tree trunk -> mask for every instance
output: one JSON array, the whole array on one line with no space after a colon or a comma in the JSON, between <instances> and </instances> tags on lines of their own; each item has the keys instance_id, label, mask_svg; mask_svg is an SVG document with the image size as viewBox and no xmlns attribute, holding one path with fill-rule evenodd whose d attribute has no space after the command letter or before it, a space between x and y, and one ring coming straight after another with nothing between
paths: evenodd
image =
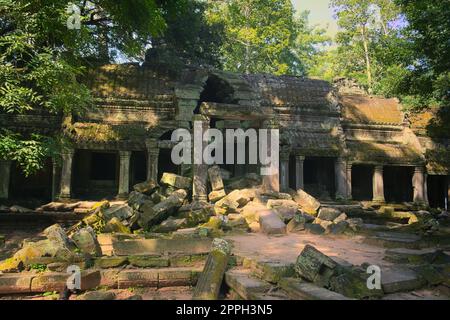
<instances>
[{"instance_id":1,"label":"tree trunk","mask_svg":"<svg viewBox=\"0 0 450 320\"><path fill-rule=\"evenodd\" d=\"M228 262L229 255L231 250L228 242L222 239L214 239L211 250L206 261L203 271L199 278L193 294L193 300L218 300L219 292L221 285Z\"/></svg>"},{"instance_id":2,"label":"tree trunk","mask_svg":"<svg viewBox=\"0 0 450 320\"><path fill-rule=\"evenodd\" d=\"M366 69L367 78L369 87L369 90L373 89L372 88L372 79L371 66L371 62L369 54L368 41L365 28L364 26L361 30L362 37L365 55Z\"/></svg>"}]
</instances>

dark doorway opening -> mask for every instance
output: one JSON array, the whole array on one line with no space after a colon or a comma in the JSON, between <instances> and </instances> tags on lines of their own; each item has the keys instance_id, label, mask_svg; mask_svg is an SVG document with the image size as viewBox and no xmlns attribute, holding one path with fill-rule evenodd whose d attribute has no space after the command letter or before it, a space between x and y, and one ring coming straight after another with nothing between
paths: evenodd
<instances>
[{"instance_id":1,"label":"dark doorway opening","mask_svg":"<svg viewBox=\"0 0 450 320\"><path fill-rule=\"evenodd\" d=\"M318 157L306 157L304 164L304 179L305 191L316 197L320 199L327 200L332 200L335 196L335 173L334 164L335 160L334 158Z\"/></svg>"},{"instance_id":2,"label":"dark doorway opening","mask_svg":"<svg viewBox=\"0 0 450 320\"><path fill-rule=\"evenodd\" d=\"M412 167L386 166L383 169L384 191L385 198L386 202L391 203L413 202L413 192L412 179L414 168Z\"/></svg>"},{"instance_id":3,"label":"dark doorway opening","mask_svg":"<svg viewBox=\"0 0 450 320\"><path fill-rule=\"evenodd\" d=\"M147 158L145 152L139 151L135 151L137 152L132 152L130 160L130 191L134 185L139 183L142 182L146 181L147 177Z\"/></svg>"},{"instance_id":4,"label":"dark doorway opening","mask_svg":"<svg viewBox=\"0 0 450 320\"><path fill-rule=\"evenodd\" d=\"M159 182L164 172L170 173L179 174L179 166L174 164L171 159L171 149L166 148L162 148L159 150L158 165L158 180Z\"/></svg>"},{"instance_id":5,"label":"dark doorway opening","mask_svg":"<svg viewBox=\"0 0 450 320\"><path fill-rule=\"evenodd\" d=\"M10 186L9 191L10 195L10 199L19 202L47 202L51 201L52 195L52 182L53 168L52 161L50 158L45 160L43 168L35 173L27 177L17 163L13 162L11 169Z\"/></svg>"},{"instance_id":6,"label":"dark doorway opening","mask_svg":"<svg viewBox=\"0 0 450 320\"><path fill-rule=\"evenodd\" d=\"M447 198L447 206L449 206L448 197L449 197L448 192L448 177L440 175L428 175L427 182L427 191L429 203L430 207L435 208L445 208L445 202Z\"/></svg>"},{"instance_id":7,"label":"dark doorway opening","mask_svg":"<svg viewBox=\"0 0 450 320\"><path fill-rule=\"evenodd\" d=\"M118 190L119 158L117 152L81 150L77 150L74 157L72 181L73 196L77 198L84 199L114 198L117 194Z\"/></svg>"},{"instance_id":8,"label":"dark doorway opening","mask_svg":"<svg viewBox=\"0 0 450 320\"><path fill-rule=\"evenodd\" d=\"M194 111L194 114L200 114L200 106L202 102L207 102L228 103L233 104L238 102L232 99L234 90L227 82L215 75L211 75L207 80L204 87L203 91L201 92L199 101Z\"/></svg>"},{"instance_id":9,"label":"dark doorway opening","mask_svg":"<svg viewBox=\"0 0 450 320\"><path fill-rule=\"evenodd\" d=\"M351 177L352 184L352 199L359 201L371 201L373 198L373 172L374 168L370 165L352 165L352 179Z\"/></svg>"}]
</instances>

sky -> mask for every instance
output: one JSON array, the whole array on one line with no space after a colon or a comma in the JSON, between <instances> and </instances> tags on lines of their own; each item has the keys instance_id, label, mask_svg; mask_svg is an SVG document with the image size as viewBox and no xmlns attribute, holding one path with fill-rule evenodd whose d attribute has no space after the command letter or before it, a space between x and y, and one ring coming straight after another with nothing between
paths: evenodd
<instances>
[{"instance_id":1,"label":"sky","mask_svg":"<svg viewBox=\"0 0 450 320\"><path fill-rule=\"evenodd\" d=\"M333 17L333 13L331 8L329 8L329 0L292 0L293 4L295 8L298 12L306 10L310 10L310 14L309 18L312 25L319 25L319 26L327 29L330 36L334 36L337 31L337 26L336 22Z\"/></svg>"}]
</instances>

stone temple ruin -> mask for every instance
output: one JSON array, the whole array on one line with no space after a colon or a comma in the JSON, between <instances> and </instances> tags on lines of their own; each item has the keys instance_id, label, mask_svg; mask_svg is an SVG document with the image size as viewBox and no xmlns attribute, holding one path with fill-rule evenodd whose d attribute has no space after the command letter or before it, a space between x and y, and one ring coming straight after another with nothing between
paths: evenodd
<instances>
[{"instance_id":1,"label":"stone temple ruin","mask_svg":"<svg viewBox=\"0 0 450 320\"><path fill-rule=\"evenodd\" d=\"M437 208L443 208L449 191L449 172L448 161L436 159L434 153L450 154L448 140L436 142L427 137L425 128L431 115L406 119L397 100L369 96L345 83L336 88L324 81L285 76L259 75L242 75L202 69L186 69L173 74L160 68L131 65L108 65L89 72L85 80L95 95L95 108L82 114L64 118L46 113L17 115L0 114L1 126L25 133L59 134L63 129L73 142L72 148L65 151L60 162L48 161L44 169L35 176L25 179L16 166L8 161L0 161L1 182L0 198L83 199L122 196L128 194L131 186L148 179L158 181L164 172L198 176L195 180L204 186L195 186L193 198L207 201L206 168L177 166L170 162L171 132L178 128L192 128L193 119L203 120L205 127L222 129L229 128L278 128L280 132L280 173L274 188L282 190L301 188L320 199L346 199L394 202L421 202ZM223 167L234 177L259 172L254 165L227 165Z\"/></svg>"},{"instance_id":2,"label":"stone temple ruin","mask_svg":"<svg viewBox=\"0 0 450 320\"><path fill-rule=\"evenodd\" d=\"M24 133L64 134L71 142L58 160L48 159L43 169L34 176L24 177L14 162L0 160L0 220L19 224L45 218L47 227L43 233L4 253L5 239L0 238L0 294L64 291L67 277L64 269L74 264L82 269L83 291L103 286L108 288L194 286L193 298L218 299L222 277L230 290L229 297L249 299L270 298L295 299L318 299L377 298L430 285L450 286L449 255L450 235L447 208L450 195L450 138L436 140L428 136L426 128L433 116L431 112L408 118L397 100L371 96L347 80L341 78L333 85L321 80L261 74L240 74L190 67L175 72L163 65L105 65L89 71L83 80L93 92L95 107L76 115L64 116L45 113L15 115L0 114L0 126ZM268 236L286 234L366 235L365 243L393 248L385 254L389 263L399 263L408 270L400 272L395 268L382 279L383 287L371 292L361 286L366 280L364 267L338 261L311 246L305 246L295 262L261 260L243 253L236 239L226 238L227 231L255 232ZM231 129L268 128L280 131L279 174L260 176L258 164L229 164L209 166L205 164L176 165L171 162L172 132L180 128L193 130L193 121L201 121L204 128ZM115 295L87 292L85 299L112 299ZM232 250L224 240L210 240L221 237L235 242ZM42 266L47 272L35 274L37 266ZM43 205L35 210L26 207ZM273 286L281 289L276 295Z\"/></svg>"}]
</instances>

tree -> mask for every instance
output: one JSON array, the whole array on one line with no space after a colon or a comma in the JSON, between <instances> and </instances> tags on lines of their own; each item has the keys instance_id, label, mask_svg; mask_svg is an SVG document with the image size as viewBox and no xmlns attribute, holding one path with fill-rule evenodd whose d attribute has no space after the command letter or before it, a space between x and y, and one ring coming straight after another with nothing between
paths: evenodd
<instances>
[{"instance_id":1,"label":"tree","mask_svg":"<svg viewBox=\"0 0 450 320\"><path fill-rule=\"evenodd\" d=\"M376 91L375 87L382 74L386 71L388 66L383 59L378 56L378 54L384 55L389 54L396 58L397 53L392 51L399 49L391 44L399 45L401 41L398 32L398 27L394 24L399 18L400 12L398 8L392 0L332 0L330 5L334 8L340 30L337 36L338 50L337 48L339 60L337 62L341 75L354 78L367 87L371 91Z\"/></svg>"},{"instance_id":2,"label":"tree","mask_svg":"<svg viewBox=\"0 0 450 320\"><path fill-rule=\"evenodd\" d=\"M152 37L161 33L165 27L163 14L166 2L158 3L153 0L123 1L108 0L100 1L73 1L79 7L81 24L79 30L69 30L66 23L72 13L67 11L67 1L59 0L0 0L0 112L10 114L37 113L46 112L60 114L67 114L80 112L91 105L90 91L77 80L92 57L103 62L110 61L115 48L130 57L142 55L146 45ZM0 158L17 161L27 175L39 170L42 166L45 157L56 156L65 144L63 137L53 136L44 136L33 133L23 134L15 132L0 130Z\"/></svg>"},{"instance_id":3,"label":"tree","mask_svg":"<svg viewBox=\"0 0 450 320\"><path fill-rule=\"evenodd\" d=\"M324 35L324 31L308 26L308 13L303 13L296 17L291 0L237 0L229 1L223 0L221 1L210 1L210 6L208 12L208 20L222 23L225 31L221 52L224 70L246 73L256 73L261 72L277 74L305 75L311 67L314 55L321 51L320 45L325 44L328 40Z\"/></svg>"},{"instance_id":4,"label":"tree","mask_svg":"<svg viewBox=\"0 0 450 320\"><path fill-rule=\"evenodd\" d=\"M168 62L172 66L178 67L184 64L205 65L213 66L217 68L221 68L221 57L220 49L222 45L224 36L224 30L222 22L208 17L209 3L201 0L179 0L176 7L172 8L164 17L167 24L167 27L164 33L152 38L152 48L147 51L146 60L149 61L154 58Z\"/></svg>"}]
</instances>

